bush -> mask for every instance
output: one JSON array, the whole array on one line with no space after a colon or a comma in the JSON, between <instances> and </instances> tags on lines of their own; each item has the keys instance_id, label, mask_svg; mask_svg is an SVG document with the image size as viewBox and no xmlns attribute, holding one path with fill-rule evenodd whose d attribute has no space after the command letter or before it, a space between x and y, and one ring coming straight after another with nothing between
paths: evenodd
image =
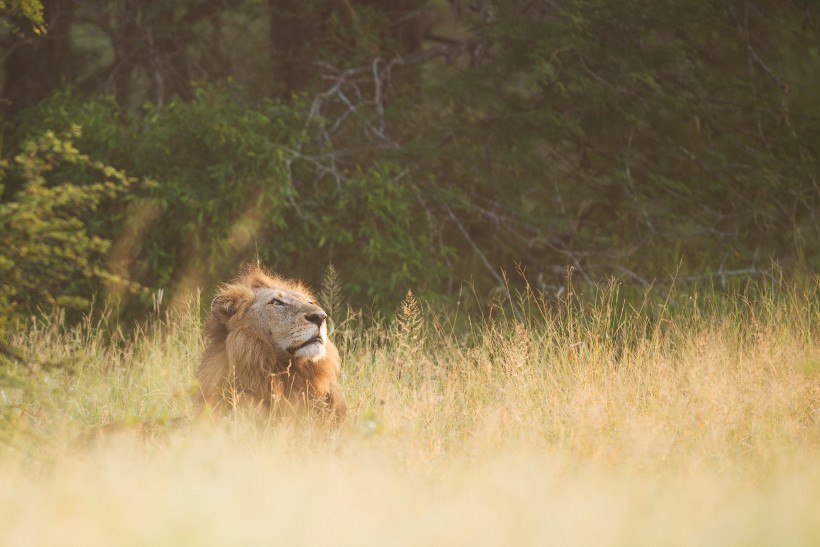
<instances>
[{"instance_id":1,"label":"bush","mask_svg":"<svg viewBox=\"0 0 820 547\"><path fill-rule=\"evenodd\" d=\"M112 100L81 100L69 93L59 94L29 113L25 126L29 132L41 127L67 127L76 122L84 128L80 145L104 160L158 183L133 189L118 206L109 207L104 217L88 216L87 221L114 243L108 256L119 275L147 287L162 288L173 297L198 287L209 288L232 274L239 262L259 259L280 272L318 283L328 263L334 263L346 284L343 290L357 304L392 308L402 297L410 282L432 288L444 269L438 261L444 255L432 245L431 233L412 178L394 162L364 156L345 169L343 180L338 180L310 161L311 154L322 154L308 138L305 125L306 106L299 102L264 101L253 107L236 102L229 85L200 87L193 102L173 101L160 110L147 106L139 116L124 116ZM133 312L144 311L152 302L147 294L128 305Z\"/></svg>"},{"instance_id":2,"label":"bush","mask_svg":"<svg viewBox=\"0 0 820 547\"><path fill-rule=\"evenodd\" d=\"M10 161L0 162L0 193L8 183L17 190L0 204L0 334L26 311L42 307L59 306L74 310L88 310L91 298L98 293L101 285L120 286L125 282L107 270L105 258L111 243L106 237L90 229L86 219L105 201L120 199L127 190L135 186L137 180L102 162L93 160L75 147L74 142L81 134L79 126L72 126L68 131L59 134L49 131L24 143L21 152ZM86 183L78 184L56 176L57 172L82 172ZM139 286L126 284L129 289L136 291Z\"/></svg>"}]
</instances>

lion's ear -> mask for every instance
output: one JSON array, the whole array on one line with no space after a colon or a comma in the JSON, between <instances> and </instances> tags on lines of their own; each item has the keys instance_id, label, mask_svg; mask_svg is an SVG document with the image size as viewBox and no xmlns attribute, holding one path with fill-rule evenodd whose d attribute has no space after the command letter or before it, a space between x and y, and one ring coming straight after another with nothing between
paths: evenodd
<instances>
[{"instance_id":1,"label":"lion's ear","mask_svg":"<svg viewBox=\"0 0 820 547\"><path fill-rule=\"evenodd\" d=\"M237 302L233 299L229 298L224 295L217 295L213 300L211 306L211 315L221 323L226 323L235 312L237 307Z\"/></svg>"},{"instance_id":2,"label":"lion's ear","mask_svg":"<svg viewBox=\"0 0 820 547\"><path fill-rule=\"evenodd\" d=\"M244 305L253 300L253 291L242 287L229 287L222 290L213 300L211 306L211 314L214 319L221 323L227 323L229 319L235 315Z\"/></svg>"}]
</instances>

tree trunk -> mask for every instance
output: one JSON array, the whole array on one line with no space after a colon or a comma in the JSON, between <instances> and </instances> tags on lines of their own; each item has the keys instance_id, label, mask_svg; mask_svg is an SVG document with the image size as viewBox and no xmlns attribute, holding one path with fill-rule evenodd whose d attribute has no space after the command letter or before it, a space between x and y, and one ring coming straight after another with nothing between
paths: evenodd
<instances>
[{"instance_id":1,"label":"tree trunk","mask_svg":"<svg viewBox=\"0 0 820 547\"><path fill-rule=\"evenodd\" d=\"M37 36L30 30L24 30L25 36L7 54L3 67L5 74L5 81L2 92L2 104L6 113L12 115L25 107L36 103L49 96L65 79L71 68L71 54L70 31L73 20L74 6L73 0L44 0L43 5L47 31L45 35Z\"/></svg>"},{"instance_id":2,"label":"tree trunk","mask_svg":"<svg viewBox=\"0 0 820 547\"><path fill-rule=\"evenodd\" d=\"M305 53L315 31L315 26L311 24L303 6L303 0L269 0L270 34L270 51L274 76L274 81L278 81L281 85L276 86L279 95L286 99L290 97L292 93L304 88L309 79L310 66L306 66L305 59Z\"/></svg>"}]
</instances>

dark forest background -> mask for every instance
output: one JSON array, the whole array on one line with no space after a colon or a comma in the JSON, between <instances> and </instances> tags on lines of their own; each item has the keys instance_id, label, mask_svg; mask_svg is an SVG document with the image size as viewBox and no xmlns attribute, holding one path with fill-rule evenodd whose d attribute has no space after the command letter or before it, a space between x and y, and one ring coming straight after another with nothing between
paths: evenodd
<instances>
[{"instance_id":1,"label":"dark forest background","mask_svg":"<svg viewBox=\"0 0 820 547\"><path fill-rule=\"evenodd\" d=\"M53 304L80 311L111 297L132 317L150 308L161 288L166 302L226 279L240 261L260 259L278 271L317 283L332 262L352 303L390 310L409 288L433 300L453 299L466 279L480 295L505 294L505 274L514 288L523 275L535 288L559 292L570 268L578 284L614 277L641 287L670 277L705 281L761 276L775 264L783 271L804 276L820 269L820 168L820 3L813 0L195 0L159 1L3 0L0 15L0 326Z\"/></svg>"}]
</instances>

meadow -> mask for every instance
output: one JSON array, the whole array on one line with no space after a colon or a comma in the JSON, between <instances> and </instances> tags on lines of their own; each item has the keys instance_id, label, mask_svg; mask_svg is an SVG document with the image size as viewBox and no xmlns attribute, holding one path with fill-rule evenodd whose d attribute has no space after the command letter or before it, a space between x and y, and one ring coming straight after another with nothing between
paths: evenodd
<instances>
[{"instance_id":1,"label":"meadow","mask_svg":"<svg viewBox=\"0 0 820 547\"><path fill-rule=\"evenodd\" d=\"M527 291L498 306L468 306L469 292L461 306L443 311L408 296L393 320L373 319L351 309L329 310L336 321L332 335L343 355L344 385L352 414L344 427L331 436L308 423L282 423L262 428L240 412L224 420L193 419L193 374L203 345L198 302L157 313L133 333L124 334L99 317L69 327L59 312L35 320L11 340L26 358L3 364L0 390L0 545L815 545L820 543L820 286L815 279L794 288L772 280L728 290L660 287L628 299L616 283L575 294L572 288L558 298ZM119 432L91 439L93 428L113 421L124 425Z\"/></svg>"}]
</instances>

